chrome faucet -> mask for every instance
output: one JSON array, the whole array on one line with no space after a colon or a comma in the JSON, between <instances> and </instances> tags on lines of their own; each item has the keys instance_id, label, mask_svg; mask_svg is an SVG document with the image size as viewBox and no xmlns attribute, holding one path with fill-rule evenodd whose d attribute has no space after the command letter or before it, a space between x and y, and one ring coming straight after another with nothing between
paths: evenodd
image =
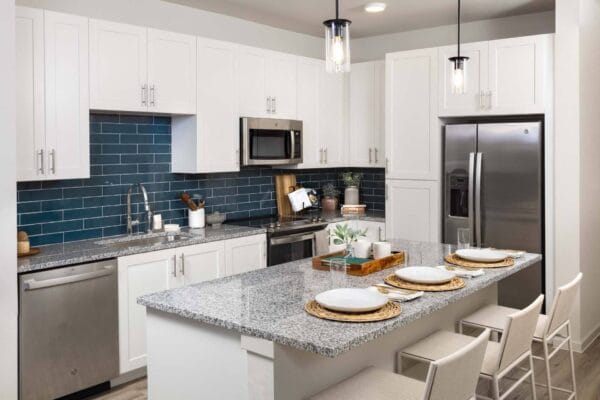
<instances>
[{"instance_id":1,"label":"chrome faucet","mask_svg":"<svg viewBox=\"0 0 600 400\"><path fill-rule=\"evenodd\" d=\"M152 225L153 213L150 207L149 203L148 194L145 188L142 184L138 183L136 184L132 184L128 190L127 195L127 234L130 235L133 233L133 226L137 226L141 222L139 218L134 220L132 218L131 201L131 197L134 187L138 186L143 196L144 204L144 209L147 216L147 232L152 234Z\"/></svg>"}]
</instances>

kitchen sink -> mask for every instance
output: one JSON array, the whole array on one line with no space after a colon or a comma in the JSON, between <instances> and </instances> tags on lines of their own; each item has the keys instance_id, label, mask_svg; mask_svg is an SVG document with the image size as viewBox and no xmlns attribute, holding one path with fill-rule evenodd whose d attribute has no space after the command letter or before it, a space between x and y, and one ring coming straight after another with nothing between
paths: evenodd
<instances>
[{"instance_id":1,"label":"kitchen sink","mask_svg":"<svg viewBox=\"0 0 600 400\"><path fill-rule=\"evenodd\" d=\"M145 247L149 247L187 241L191 239L192 235L178 234L161 234L157 235L140 235L128 236L111 239L102 240L94 243L104 246L119 249L125 249Z\"/></svg>"}]
</instances>

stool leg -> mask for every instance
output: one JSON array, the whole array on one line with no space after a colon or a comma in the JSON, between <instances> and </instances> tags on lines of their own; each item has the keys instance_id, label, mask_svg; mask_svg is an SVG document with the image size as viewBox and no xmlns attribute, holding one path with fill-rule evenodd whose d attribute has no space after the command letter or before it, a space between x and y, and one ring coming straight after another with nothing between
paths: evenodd
<instances>
[{"instance_id":1,"label":"stool leg","mask_svg":"<svg viewBox=\"0 0 600 400\"><path fill-rule=\"evenodd\" d=\"M575 369L573 353L572 345L571 340L571 335L570 324L569 322L566 326L567 330L567 336L569 337L568 342L568 347L570 358L571 375L572 379L572 386L574 394L574 399L577 400L576 380L575 373Z\"/></svg>"},{"instance_id":2,"label":"stool leg","mask_svg":"<svg viewBox=\"0 0 600 400\"><path fill-rule=\"evenodd\" d=\"M553 399L552 387L551 380L550 361L549 357L548 344L545 338L544 338L542 342L544 358L546 373L548 395L548 399L551 400Z\"/></svg>"},{"instance_id":3,"label":"stool leg","mask_svg":"<svg viewBox=\"0 0 600 400\"><path fill-rule=\"evenodd\" d=\"M529 359L531 375L531 384L532 396L532 400L536 400L537 399L536 390L535 377L532 354L530 352Z\"/></svg>"},{"instance_id":4,"label":"stool leg","mask_svg":"<svg viewBox=\"0 0 600 400\"><path fill-rule=\"evenodd\" d=\"M493 400L500 400L499 380L500 379L496 376L493 376L492 381Z\"/></svg>"}]
</instances>

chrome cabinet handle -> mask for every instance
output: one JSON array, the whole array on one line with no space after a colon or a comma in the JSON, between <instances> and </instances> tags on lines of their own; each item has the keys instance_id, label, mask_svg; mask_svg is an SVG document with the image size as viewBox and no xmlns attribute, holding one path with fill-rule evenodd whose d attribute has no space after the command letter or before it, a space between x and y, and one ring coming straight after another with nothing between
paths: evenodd
<instances>
[{"instance_id":1,"label":"chrome cabinet handle","mask_svg":"<svg viewBox=\"0 0 600 400\"><path fill-rule=\"evenodd\" d=\"M372 163L372 148L369 148L369 163Z\"/></svg>"},{"instance_id":2,"label":"chrome cabinet handle","mask_svg":"<svg viewBox=\"0 0 600 400\"><path fill-rule=\"evenodd\" d=\"M266 106L266 112L270 114L272 111L271 112L272 106L271 97L267 97Z\"/></svg>"},{"instance_id":3,"label":"chrome cabinet handle","mask_svg":"<svg viewBox=\"0 0 600 400\"><path fill-rule=\"evenodd\" d=\"M142 106L147 106L148 96L148 88L147 84L143 84L141 88L141 102Z\"/></svg>"},{"instance_id":4,"label":"chrome cabinet handle","mask_svg":"<svg viewBox=\"0 0 600 400\"><path fill-rule=\"evenodd\" d=\"M240 151L238 148L236 151L236 162L237 166L240 166Z\"/></svg>"},{"instance_id":5,"label":"chrome cabinet handle","mask_svg":"<svg viewBox=\"0 0 600 400\"><path fill-rule=\"evenodd\" d=\"M389 164L389 160L386 156L385 163L385 174L389 173L388 172Z\"/></svg>"},{"instance_id":6,"label":"chrome cabinet handle","mask_svg":"<svg viewBox=\"0 0 600 400\"><path fill-rule=\"evenodd\" d=\"M180 273L183 277L185 274L185 255L183 254L181 254L180 258L181 262L180 267Z\"/></svg>"},{"instance_id":7,"label":"chrome cabinet handle","mask_svg":"<svg viewBox=\"0 0 600 400\"><path fill-rule=\"evenodd\" d=\"M485 109L484 100L484 91L482 90L480 90L479 95L479 107L482 111L483 110Z\"/></svg>"},{"instance_id":8,"label":"chrome cabinet handle","mask_svg":"<svg viewBox=\"0 0 600 400\"><path fill-rule=\"evenodd\" d=\"M324 163L327 164L328 162L328 155L327 153L328 151L326 147L324 150Z\"/></svg>"},{"instance_id":9,"label":"chrome cabinet handle","mask_svg":"<svg viewBox=\"0 0 600 400\"><path fill-rule=\"evenodd\" d=\"M177 259L176 255L173 255L172 258L173 267L172 268L172 273L173 277L177 277Z\"/></svg>"},{"instance_id":10,"label":"chrome cabinet handle","mask_svg":"<svg viewBox=\"0 0 600 400\"><path fill-rule=\"evenodd\" d=\"M45 174L44 159L44 151L42 148L38 153L37 151L37 156L39 157L39 161L38 166L39 164L38 173L39 174Z\"/></svg>"},{"instance_id":11,"label":"chrome cabinet handle","mask_svg":"<svg viewBox=\"0 0 600 400\"><path fill-rule=\"evenodd\" d=\"M50 162L51 168L50 166L50 171L52 174L56 174L56 150L54 149L52 149L49 154L49 159L51 156L51 164Z\"/></svg>"},{"instance_id":12,"label":"chrome cabinet handle","mask_svg":"<svg viewBox=\"0 0 600 400\"><path fill-rule=\"evenodd\" d=\"M378 163L378 149L376 148L374 149L375 157L375 163Z\"/></svg>"},{"instance_id":13,"label":"chrome cabinet handle","mask_svg":"<svg viewBox=\"0 0 600 400\"><path fill-rule=\"evenodd\" d=\"M482 226L481 203L481 198L482 164L483 154L480 152L478 152L476 161L477 167L476 165L475 200L475 229L476 243L477 247L483 247L482 236Z\"/></svg>"},{"instance_id":14,"label":"chrome cabinet handle","mask_svg":"<svg viewBox=\"0 0 600 400\"><path fill-rule=\"evenodd\" d=\"M320 153L319 157L319 161L322 165L323 163L323 149L321 149L323 148L319 149L319 153Z\"/></svg>"},{"instance_id":15,"label":"chrome cabinet handle","mask_svg":"<svg viewBox=\"0 0 600 400\"><path fill-rule=\"evenodd\" d=\"M277 105L276 101L276 97L273 97L272 100L272 113L275 114L276 112L276 105Z\"/></svg>"},{"instance_id":16,"label":"chrome cabinet handle","mask_svg":"<svg viewBox=\"0 0 600 400\"><path fill-rule=\"evenodd\" d=\"M486 94L487 100L487 109L490 110L492 109L492 91L488 91Z\"/></svg>"},{"instance_id":17,"label":"chrome cabinet handle","mask_svg":"<svg viewBox=\"0 0 600 400\"><path fill-rule=\"evenodd\" d=\"M150 88L150 106L155 106L156 92L155 86L153 85L151 85Z\"/></svg>"}]
</instances>

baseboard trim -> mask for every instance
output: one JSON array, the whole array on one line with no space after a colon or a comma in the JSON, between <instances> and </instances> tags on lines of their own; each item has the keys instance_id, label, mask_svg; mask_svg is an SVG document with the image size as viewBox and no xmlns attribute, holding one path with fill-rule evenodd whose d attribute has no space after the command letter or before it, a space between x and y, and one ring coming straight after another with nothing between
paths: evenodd
<instances>
[{"instance_id":1,"label":"baseboard trim","mask_svg":"<svg viewBox=\"0 0 600 400\"><path fill-rule=\"evenodd\" d=\"M600 336L600 323L581 341L573 341L573 349L575 352L582 353Z\"/></svg>"},{"instance_id":2,"label":"baseboard trim","mask_svg":"<svg viewBox=\"0 0 600 400\"><path fill-rule=\"evenodd\" d=\"M146 367L142 367L137 369L130 371L115 378L110 381L111 387L115 387L138 379L147 376L147 371Z\"/></svg>"}]
</instances>

